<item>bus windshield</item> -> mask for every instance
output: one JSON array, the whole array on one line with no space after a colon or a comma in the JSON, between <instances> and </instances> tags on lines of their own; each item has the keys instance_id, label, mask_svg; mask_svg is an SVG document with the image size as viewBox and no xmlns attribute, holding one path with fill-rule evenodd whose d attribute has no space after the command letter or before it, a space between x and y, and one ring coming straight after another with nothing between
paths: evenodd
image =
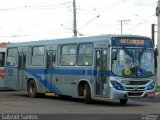
<instances>
[{"instance_id":1,"label":"bus windshield","mask_svg":"<svg viewBox=\"0 0 160 120\"><path fill-rule=\"evenodd\" d=\"M150 77L154 75L155 75L155 62L154 53L153 49L146 49L146 47L142 48L138 48L134 49L132 48L128 48L122 47L124 48L120 48L114 49L113 48L112 53L116 53L116 58L112 59L112 71L116 76L127 77L139 78L146 77Z\"/></svg>"}]
</instances>

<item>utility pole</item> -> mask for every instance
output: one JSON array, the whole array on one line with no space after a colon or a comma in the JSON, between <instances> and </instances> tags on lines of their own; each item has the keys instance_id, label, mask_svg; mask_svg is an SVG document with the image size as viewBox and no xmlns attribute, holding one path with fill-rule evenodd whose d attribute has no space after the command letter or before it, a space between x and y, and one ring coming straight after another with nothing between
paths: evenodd
<instances>
[{"instance_id":1,"label":"utility pole","mask_svg":"<svg viewBox=\"0 0 160 120\"><path fill-rule=\"evenodd\" d=\"M73 0L73 29L74 37L77 37L77 26L76 13L76 2L77 1Z\"/></svg>"},{"instance_id":2,"label":"utility pole","mask_svg":"<svg viewBox=\"0 0 160 120\"><path fill-rule=\"evenodd\" d=\"M156 10L156 14L158 21L157 25L158 29L157 36L157 44L158 50L157 63L157 84L160 85L160 75L158 71L160 71L160 0L158 0L158 4Z\"/></svg>"},{"instance_id":3,"label":"utility pole","mask_svg":"<svg viewBox=\"0 0 160 120\"><path fill-rule=\"evenodd\" d=\"M159 49L158 50L159 55L160 53L160 0L158 0L158 5L156 9L156 15L158 20L157 25L158 29L157 36L157 45ZM160 63L159 64L160 66ZM160 77L159 76L159 78L160 78Z\"/></svg>"},{"instance_id":4,"label":"utility pole","mask_svg":"<svg viewBox=\"0 0 160 120\"><path fill-rule=\"evenodd\" d=\"M123 23L126 22L131 21L129 20L120 20L117 22L120 22L121 28L121 34L123 34Z\"/></svg>"},{"instance_id":5,"label":"utility pole","mask_svg":"<svg viewBox=\"0 0 160 120\"><path fill-rule=\"evenodd\" d=\"M157 35L158 30L157 32L157 24L151 24L151 37L155 46L156 43L155 42L155 32Z\"/></svg>"}]
</instances>

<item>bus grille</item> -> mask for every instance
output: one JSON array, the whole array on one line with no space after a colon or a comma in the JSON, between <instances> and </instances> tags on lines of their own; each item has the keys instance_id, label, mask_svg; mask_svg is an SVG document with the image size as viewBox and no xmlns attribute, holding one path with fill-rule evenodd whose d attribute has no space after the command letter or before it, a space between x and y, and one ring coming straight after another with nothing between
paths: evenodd
<instances>
[{"instance_id":1,"label":"bus grille","mask_svg":"<svg viewBox=\"0 0 160 120\"><path fill-rule=\"evenodd\" d=\"M147 80L143 81L130 81L129 84L126 85L144 85L148 83L150 81L145 81Z\"/></svg>"},{"instance_id":2,"label":"bus grille","mask_svg":"<svg viewBox=\"0 0 160 120\"><path fill-rule=\"evenodd\" d=\"M126 90L129 91L135 91L135 89L135 87L126 87ZM138 91L144 91L145 89L145 87L137 87L136 91L137 90Z\"/></svg>"}]
</instances>

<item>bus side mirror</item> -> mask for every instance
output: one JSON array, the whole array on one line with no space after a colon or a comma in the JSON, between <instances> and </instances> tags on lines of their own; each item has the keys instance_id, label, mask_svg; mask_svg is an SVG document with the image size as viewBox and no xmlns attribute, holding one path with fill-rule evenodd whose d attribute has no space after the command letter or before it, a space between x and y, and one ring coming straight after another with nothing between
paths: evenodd
<instances>
[{"instance_id":1,"label":"bus side mirror","mask_svg":"<svg viewBox=\"0 0 160 120\"><path fill-rule=\"evenodd\" d=\"M112 60L117 60L117 52L113 52L112 55Z\"/></svg>"},{"instance_id":2,"label":"bus side mirror","mask_svg":"<svg viewBox=\"0 0 160 120\"><path fill-rule=\"evenodd\" d=\"M154 50L154 54L155 62L155 67L157 68L158 63L157 62L158 50L157 46Z\"/></svg>"},{"instance_id":3,"label":"bus side mirror","mask_svg":"<svg viewBox=\"0 0 160 120\"><path fill-rule=\"evenodd\" d=\"M155 48L154 51L155 55L158 56L158 48Z\"/></svg>"}]
</instances>

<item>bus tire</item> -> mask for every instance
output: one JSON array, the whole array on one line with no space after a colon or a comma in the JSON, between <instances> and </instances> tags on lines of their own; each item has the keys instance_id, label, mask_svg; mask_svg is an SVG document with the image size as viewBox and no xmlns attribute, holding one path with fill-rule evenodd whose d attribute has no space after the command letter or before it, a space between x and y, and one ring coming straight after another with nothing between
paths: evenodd
<instances>
[{"instance_id":1,"label":"bus tire","mask_svg":"<svg viewBox=\"0 0 160 120\"><path fill-rule=\"evenodd\" d=\"M29 96L33 98L38 97L37 89L36 84L34 80L31 80L28 85L28 92Z\"/></svg>"},{"instance_id":2,"label":"bus tire","mask_svg":"<svg viewBox=\"0 0 160 120\"><path fill-rule=\"evenodd\" d=\"M85 95L84 102L86 104L92 103L91 102L91 92L90 87L88 83L85 83L85 92L84 97Z\"/></svg>"},{"instance_id":3,"label":"bus tire","mask_svg":"<svg viewBox=\"0 0 160 120\"><path fill-rule=\"evenodd\" d=\"M126 105L128 100L129 99L120 99L120 104L122 105Z\"/></svg>"}]
</instances>

